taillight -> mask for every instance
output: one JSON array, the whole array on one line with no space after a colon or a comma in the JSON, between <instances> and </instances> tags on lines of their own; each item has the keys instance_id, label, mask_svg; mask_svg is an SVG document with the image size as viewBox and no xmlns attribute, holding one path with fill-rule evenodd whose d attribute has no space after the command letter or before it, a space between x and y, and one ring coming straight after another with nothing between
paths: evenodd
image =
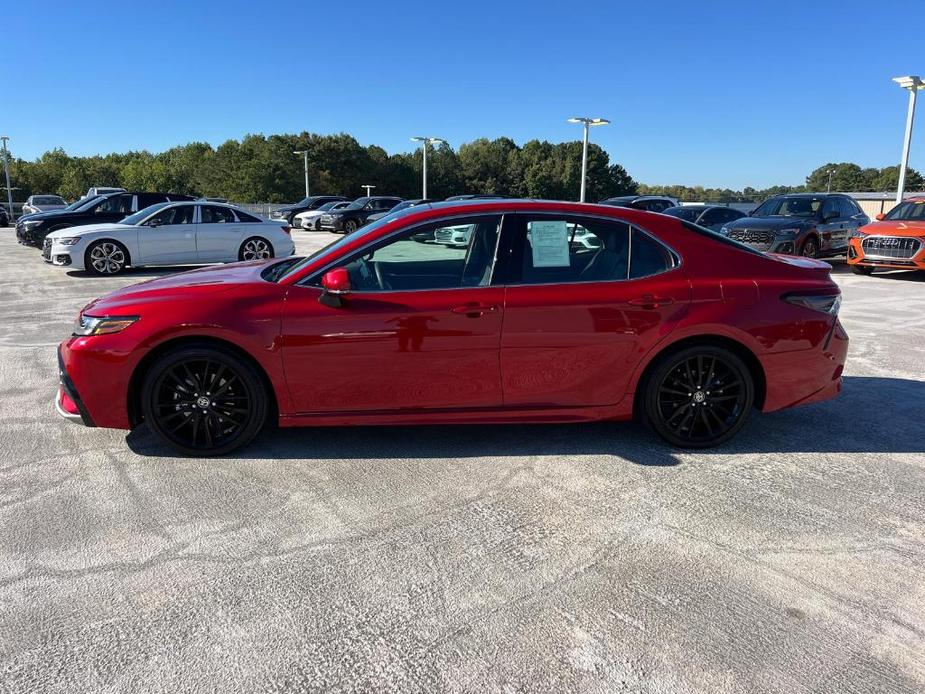
<instances>
[{"instance_id":1,"label":"taillight","mask_svg":"<svg viewBox=\"0 0 925 694\"><path fill-rule=\"evenodd\" d=\"M291 227L288 225L283 225L281 228L284 233L291 235Z\"/></svg>"},{"instance_id":2,"label":"taillight","mask_svg":"<svg viewBox=\"0 0 925 694\"><path fill-rule=\"evenodd\" d=\"M789 303L823 313L833 315L837 315L840 307L841 299L840 294L833 294L829 293L819 294L800 293L783 294L782 299Z\"/></svg>"}]
</instances>

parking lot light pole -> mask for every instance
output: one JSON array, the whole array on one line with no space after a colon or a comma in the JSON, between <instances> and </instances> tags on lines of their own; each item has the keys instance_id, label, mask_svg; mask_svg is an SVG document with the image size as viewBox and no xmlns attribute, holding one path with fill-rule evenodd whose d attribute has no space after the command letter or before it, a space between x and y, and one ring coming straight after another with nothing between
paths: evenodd
<instances>
[{"instance_id":1,"label":"parking lot light pole","mask_svg":"<svg viewBox=\"0 0 925 694\"><path fill-rule=\"evenodd\" d=\"M14 215L12 197L12 191L9 172L9 154L7 145L9 138L8 136L0 136L0 141L2 141L2 153L7 195L9 207L9 218L12 222Z\"/></svg>"},{"instance_id":2,"label":"parking lot light pole","mask_svg":"<svg viewBox=\"0 0 925 694\"><path fill-rule=\"evenodd\" d=\"M377 186L373 185L366 184L364 185L360 186L366 190L366 197L370 197L371 195L371 190L375 188Z\"/></svg>"},{"instance_id":3,"label":"parking lot light pole","mask_svg":"<svg viewBox=\"0 0 925 694\"><path fill-rule=\"evenodd\" d=\"M293 154L296 155L300 155L304 156L304 168L305 190L305 196L308 197L310 196L309 184L308 161L308 150L303 150L301 151L294 151Z\"/></svg>"},{"instance_id":4,"label":"parking lot light pole","mask_svg":"<svg viewBox=\"0 0 925 694\"><path fill-rule=\"evenodd\" d=\"M609 120L603 118L573 117L567 120L571 123L582 123L584 128L583 135L582 168L581 175L580 198L580 202L585 202L586 193L587 163L589 139L589 130L591 126L603 125L610 124Z\"/></svg>"},{"instance_id":5,"label":"parking lot light pole","mask_svg":"<svg viewBox=\"0 0 925 694\"><path fill-rule=\"evenodd\" d=\"M425 136L415 136L410 139L422 143L423 163L423 175L422 198L427 200L427 145L430 144L446 143L446 141L440 138Z\"/></svg>"},{"instance_id":6,"label":"parking lot light pole","mask_svg":"<svg viewBox=\"0 0 925 694\"><path fill-rule=\"evenodd\" d=\"M903 198L913 126L917 91L925 87L925 82L918 76L893 77L893 81L898 83L903 88L909 90L909 98L902 157L899 174L897 190L896 203L901 203Z\"/></svg>"}]
</instances>

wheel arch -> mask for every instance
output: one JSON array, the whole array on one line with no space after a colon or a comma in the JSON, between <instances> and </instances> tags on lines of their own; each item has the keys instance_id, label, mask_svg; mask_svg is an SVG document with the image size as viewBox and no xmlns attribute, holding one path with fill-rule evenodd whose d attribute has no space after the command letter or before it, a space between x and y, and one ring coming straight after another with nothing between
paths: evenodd
<instances>
[{"instance_id":1,"label":"wheel arch","mask_svg":"<svg viewBox=\"0 0 925 694\"><path fill-rule=\"evenodd\" d=\"M251 365L257 372L266 391L268 398L267 422L277 421L279 416L278 396L271 380L264 367L249 352L232 342L218 337L199 335L186 335L166 340L152 348L138 363L132 373L127 390L127 409L130 425L134 427L142 422L143 418L140 399L142 386L146 375L155 361L165 354L175 349L194 346L215 348L227 351Z\"/></svg>"},{"instance_id":2,"label":"wheel arch","mask_svg":"<svg viewBox=\"0 0 925 694\"><path fill-rule=\"evenodd\" d=\"M717 334L698 334L684 337L660 348L651 355L635 382L633 408L634 417L641 413L642 388L651 373L663 359L668 358L673 354L690 347L700 345L722 347L727 349L743 360L749 370L754 382L755 388L754 407L760 410L764 407L767 390L767 377L763 366L755 353L744 343L731 337Z\"/></svg>"}]
</instances>

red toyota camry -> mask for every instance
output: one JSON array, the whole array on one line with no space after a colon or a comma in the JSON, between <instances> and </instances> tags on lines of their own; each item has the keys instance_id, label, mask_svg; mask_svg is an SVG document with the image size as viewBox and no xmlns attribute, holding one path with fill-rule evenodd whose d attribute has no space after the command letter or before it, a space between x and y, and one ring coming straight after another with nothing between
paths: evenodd
<instances>
[{"instance_id":1,"label":"red toyota camry","mask_svg":"<svg viewBox=\"0 0 925 694\"><path fill-rule=\"evenodd\" d=\"M839 392L848 339L837 318L840 294L825 263L811 259L764 254L676 218L631 209L561 202L489 200L421 205L382 219L307 258L261 261L192 271L131 286L91 302L81 311L75 331L59 348L60 386L56 402L59 413L88 425L129 429L144 422L163 440L188 455L221 455L248 443L272 416L281 426L434 423L567 422L640 418L674 446L702 447L720 444L740 430L754 407L766 412L832 397Z\"/></svg>"}]
</instances>

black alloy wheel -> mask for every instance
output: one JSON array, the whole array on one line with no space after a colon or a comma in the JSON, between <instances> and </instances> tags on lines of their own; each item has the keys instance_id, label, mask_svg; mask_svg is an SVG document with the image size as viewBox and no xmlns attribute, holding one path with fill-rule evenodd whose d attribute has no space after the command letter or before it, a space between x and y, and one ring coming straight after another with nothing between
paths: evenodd
<instances>
[{"instance_id":1,"label":"black alloy wheel","mask_svg":"<svg viewBox=\"0 0 925 694\"><path fill-rule=\"evenodd\" d=\"M874 268L869 266L855 265L850 265L851 272L855 274L864 275L870 275L874 272Z\"/></svg>"},{"instance_id":2,"label":"black alloy wheel","mask_svg":"<svg viewBox=\"0 0 925 694\"><path fill-rule=\"evenodd\" d=\"M204 346L180 348L161 357L147 373L142 390L141 403L145 420L158 438L183 453L196 456L222 455L249 443L263 426L267 418L268 400L266 390L256 370L250 364L231 353L220 349Z\"/></svg>"},{"instance_id":3,"label":"black alloy wheel","mask_svg":"<svg viewBox=\"0 0 925 694\"><path fill-rule=\"evenodd\" d=\"M814 258L818 255L819 249L818 242L815 237L811 236L805 240L801 250L801 255L805 257Z\"/></svg>"},{"instance_id":4,"label":"black alloy wheel","mask_svg":"<svg viewBox=\"0 0 925 694\"><path fill-rule=\"evenodd\" d=\"M703 448L718 445L735 435L745 423L754 403L754 382L748 368L738 356L723 347L705 345L687 348L662 360L651 373L645 386L644 399L645 412L649 424L660 436L673 445L688 448Z\"/></svg>"},{"instance_id":5,"label":"black alloy wheel","mask_svg":"<svg viewBox=\"0 0 925 694\"><path fill-rule=\"evenodd\" d=\"M358 226L357 221L350 219L345 222L344 227L345 234L352 234L357 230Z\"/></svg>"}]
</instances>

